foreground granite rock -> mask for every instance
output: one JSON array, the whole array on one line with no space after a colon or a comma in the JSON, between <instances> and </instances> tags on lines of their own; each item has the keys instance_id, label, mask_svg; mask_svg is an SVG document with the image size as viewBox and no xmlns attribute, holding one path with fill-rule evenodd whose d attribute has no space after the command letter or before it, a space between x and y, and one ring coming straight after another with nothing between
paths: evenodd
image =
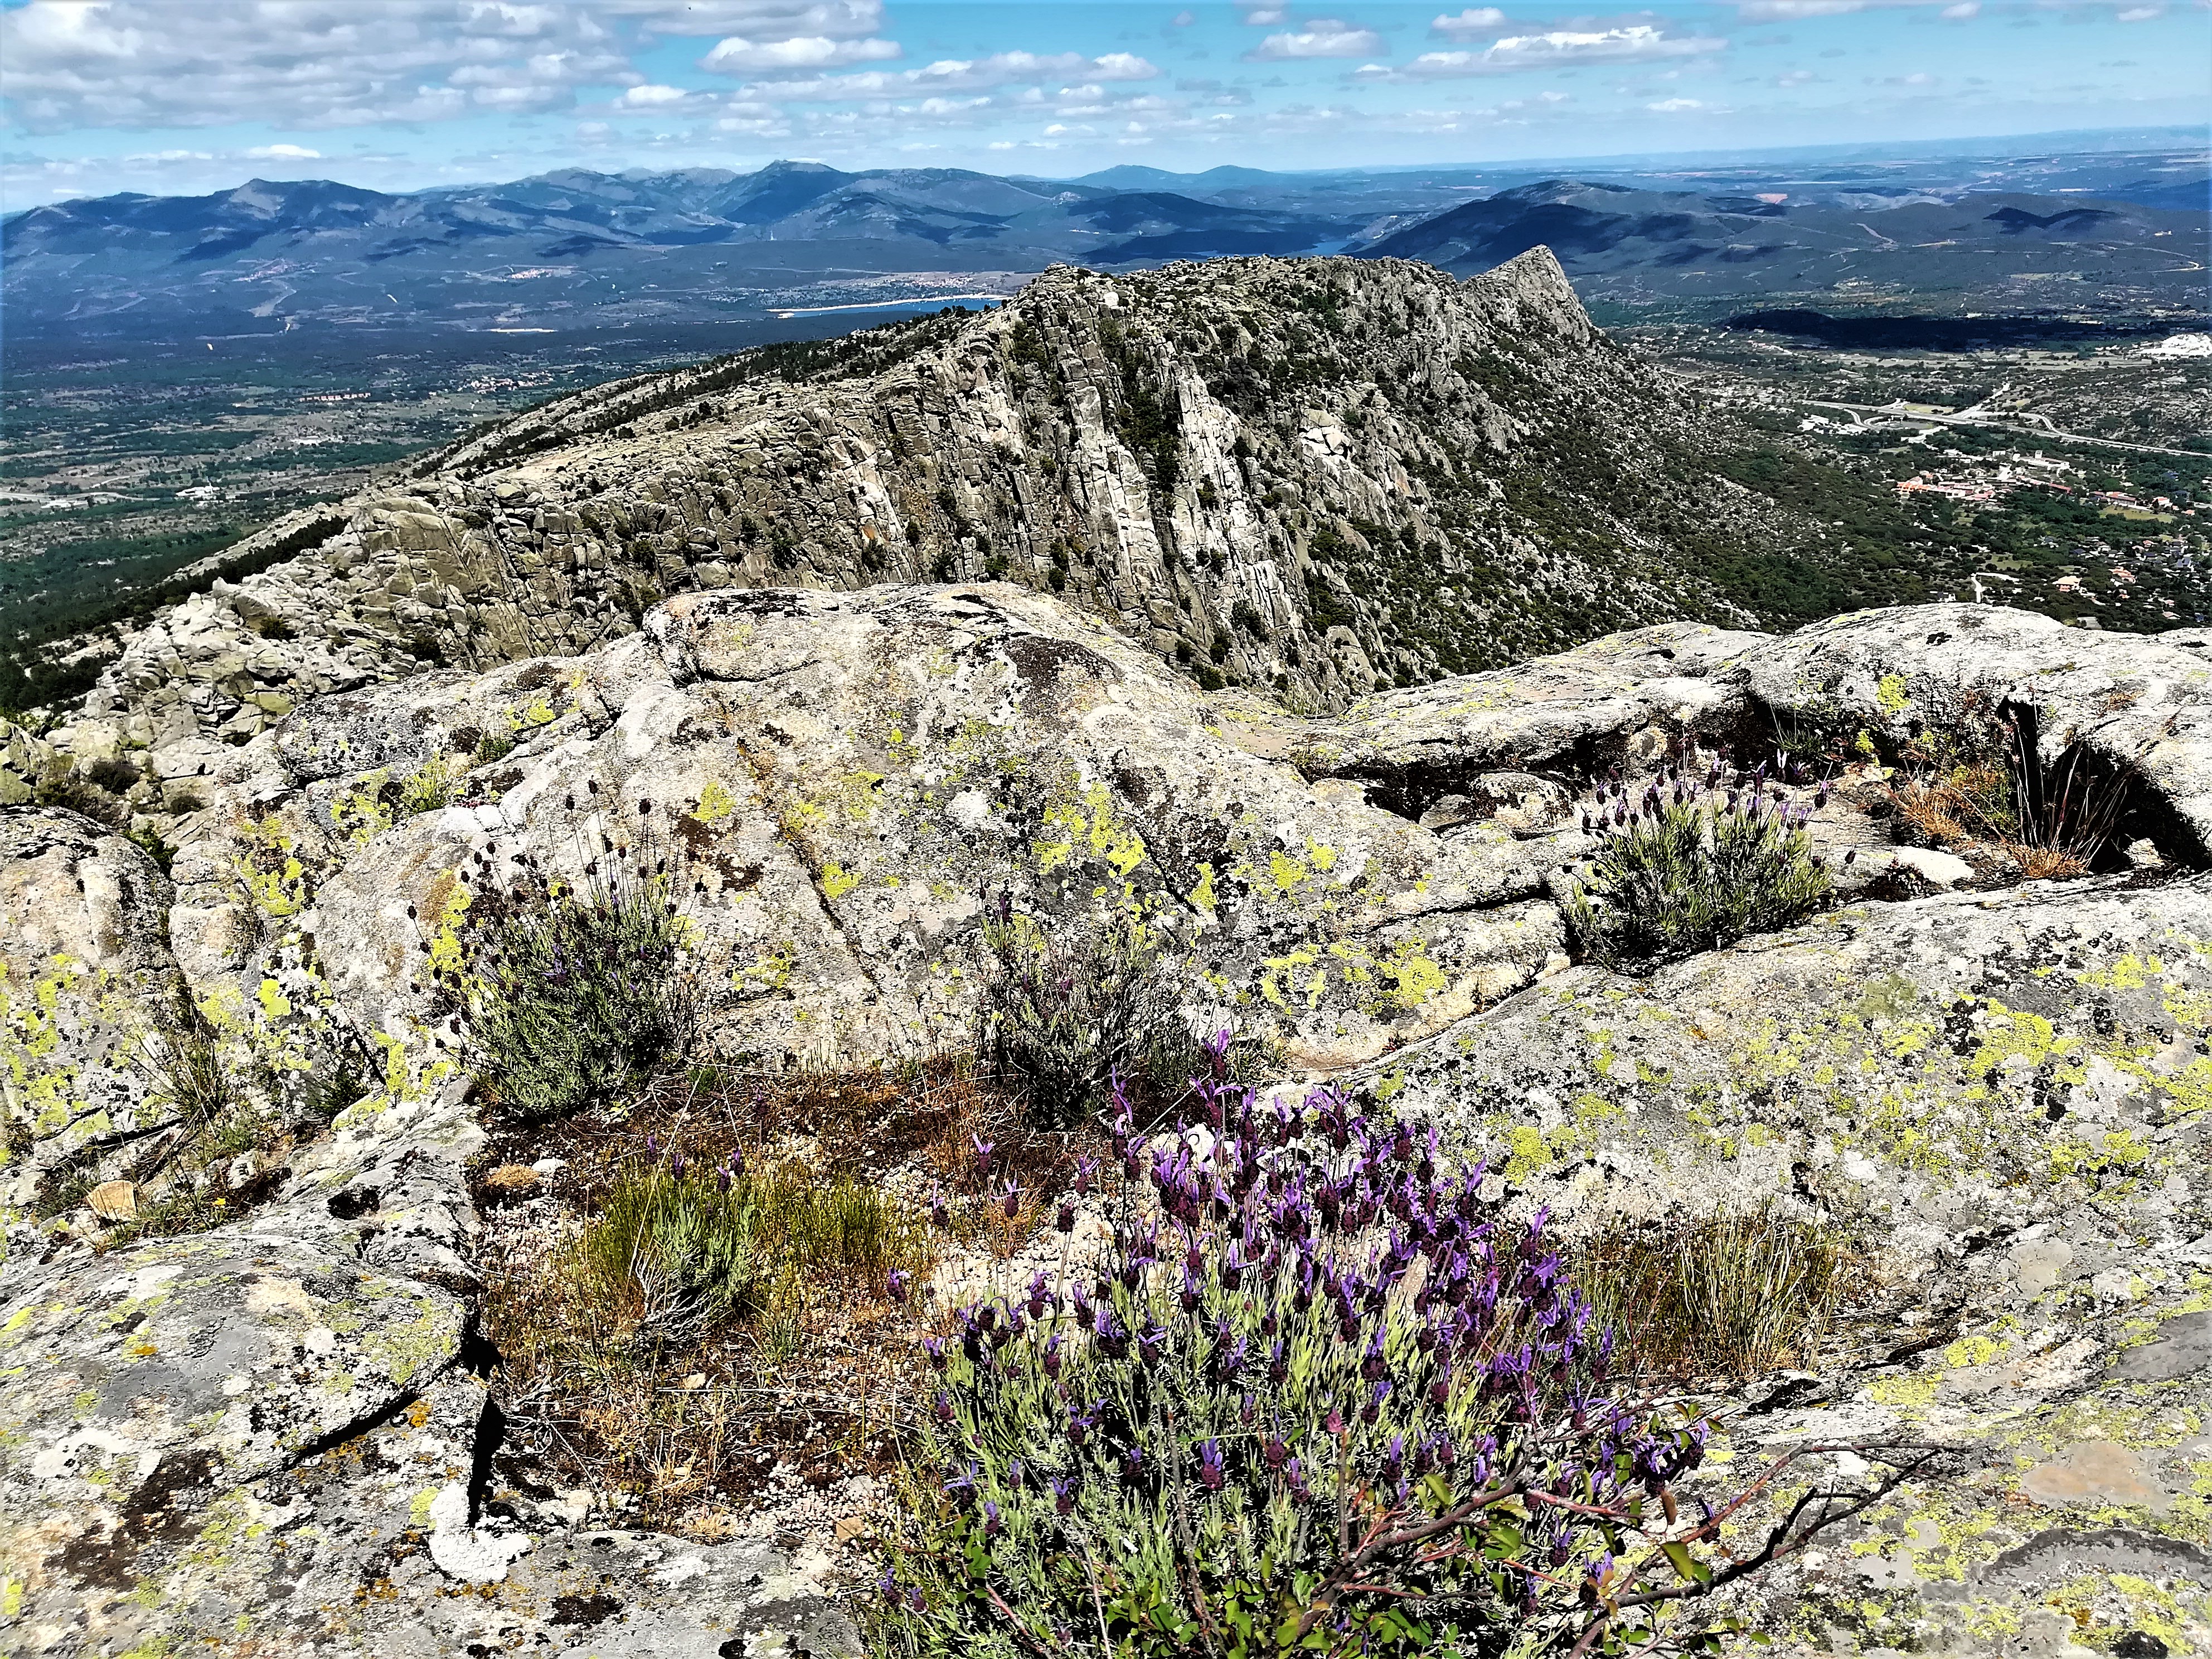
<instances>
[{"instance_id":1,"label":"foreground granite rock","mask_svg":"<svg viewBox=\"0 0 2212 1659\"><path fill-rule=\"evenodd\" d=\"M1487 1153L1508 1183L1568 1218L1567 1233L1777 1206L1844 1231L1860 1279L1854 1352L1814 1373L1765 1381L1725 1405L1731 1474L1800 1446L1913 1441L1942 1449L1930 1468L1857 1523L1761 1586L1759 1619L1815 1647L2057 1653L2072 1644L2104 1651L2197 1651L2212 1634L2212 876L2145 886L2118 878L1847 908L1790 933L1755 939L1632 981L1578 967L1366 1070L1360 1086ZM1851 1451L1814 1460L1796 1478L1850 1481L1866 1465Z\"/></svg>"},{"instance_id":2,"label":"foreground granite rock","mask_svg":"<svg viewBox=\"0 0 2212 1659\"><path fill-rule=\"evenodd\" d=\"M1775 1580L1751 1613L1799 1647L2057 1653L2074 1638L2130 1659L2212 1642L2203 1584L2212 1523L2204 1318L2212 1313L2212 667L2195 644L2081 633L2013 613L1956 605L1865 613L1778 638L1683 623L1637 630L1511 669L1374 696L1327 720L1192 682L1079 609L1009 584L686 593L585 655L437 671L306 701L192 775L198 806L172 822L169 870L71 811L22 804L0 811L0 941L9 998L9 1253L0 1274L0 1613L12 1652L122 1655L191 1643L214 1651L724 1653L853 1648L825 1561L623 1532L556 1493L513 1502L491 1476L501 1428L476 1339L467 1164L483 1139L422 963L453 949L466 898L528 860L570 877L617 854L670 862L694 923L709 1053L764 1064L921 1053L973 1032L981 918L1002 896L1065 927L1133 901L1176 945L1191 1019L1270 1038L1291 1070L1336 1076L1491 1154L1502 1177L1581 1230L1774 1203L1847 1229L1863 1251L1868 1296L1856 1350L1734 1402L1732 1452L1911 1435L1941 1444L1944 1460L1861 1530ZM1761 752L1785 726L1893 743L1967 690L2030 711L2048 753L2078 741L2131 780L2130 868L2082 881L2002 886L1938 854L1808 926L1632 979L1569 966L1558 899L1585 848L1572 805L1598 775L1646 772L1671 753ZM174 1127L137 1060L184 1000L271 1121L305 1126L236 1219L174 1239L110 1226L80 1200ZM1839 804L1835 843L1881 849L1890 823Z\"/></svg>"}]
</instances>

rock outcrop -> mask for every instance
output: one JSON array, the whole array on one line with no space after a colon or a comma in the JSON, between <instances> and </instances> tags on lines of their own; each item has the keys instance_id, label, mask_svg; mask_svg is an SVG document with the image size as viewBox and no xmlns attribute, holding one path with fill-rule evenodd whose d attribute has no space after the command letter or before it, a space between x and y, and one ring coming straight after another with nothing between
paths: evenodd
<instances>
[{"instance_id":1,"label":"rock outcrop","mask_svg":"<svg viewBox=\"0 0 2212 1659\"><path fill-rule=\"evenodd\" d=\"M240 1652L743 1651L766 1632L821 1652L849 1644L818 1563L770 1547L596 1531L560 1501L490 1502L499 1419L472 1334L474 1212L465 1175L483 1138L425 963L452 949L459 908L524 858L564 876L627 849L680 874L710 1052L753 1063L919 1054L972 1034L978 923L1001 896L1061 927L1134 902L1172 939L1191 1018L1267 1037L1293 1070L1334 1074L1494 1154L1504 1178L1582 1226L1770 1202L1827 1218L1863 1240L1882 1340L1863 1364L1765 1389L1729 1432L1736 1450L1893 1431L1942 1441L1949 1462L1753 1610L1786 1635L1840 1647L2061 1647L2051 1598L2106 1651L2131 1631L2179 1646L2212 1638L2203 1597L2207 1286L2212 1285L2211 668L2197 643L2086 633L2023 615L1958 605L1856 614L1783 637L1673 623L1508 669L1372 695L1320 719L1232 689L1206 693L1097 614L1013 583L684 592L585 653L440 670L306 700L240 745L215 744L164 877L137 848L59 808L5 810L10 1213L0 1342L0 1548L12 1650L95 1654L217 1635ZM2078 743L2125 783L2128 867L2080 881L2019 884L1929 861L1809 925L1633 979L1569 964L1559 898L1586 847L1573 806L1597 775L1648 772L1671 754L1771 747L1778 728L1891 744L1967 692L2028 713L2047 751ZM128 1083L126 1056L187 995L215 1048L298 1141L237 1217L186 1237L116 1236L79 1198L165 1131L160 1091ZM1878 850L1893 826L1844 801L1824 834Z\"/></svg>"},{"instance_id":2,"label":"rock outcrop","mask_svg":"<svg viewBox=\"0 0 2212 1659\"><path fill-rule=\"evenodd\" d=\"M2057 1652L2077 1637L2108 1651L2130 1635L2197 1644L2212 1631L2212 875L2143 887L2121 877L1847 908L1792 933L1751 940L1633 982L1580 967L1376 1064L1362 1081L1394 1109L1483 1149L1511 1186L1564 1216L1569 1237L1632 1222L1781 1206L1849 1235L1873 1341L1850 1363L1763 1383L1729 1413L1731 1469L1805 1446L1902 1441L1942 1447L1938 1462L1873 1510L1847 1540L1790 1564L1760 1589L1764 1619L1820 1648ZM1846 1480L1863 1471L1850 1453L1816 1459L1798 1477Z\"/></svg>"},{"instance_id":3,"label":"rock outcrop","mask_svg":"<svg viewBox=\"0 0 2212 1659\"><path fill-rule=\"evenodd\" d=\"M1717 455L1742 441L1715 427L1692 395L1595 330L1547 249L1463 283L1401 261L1228 259L1115 278L1058 267L989 316L953 313L821 343L774 347L558 398L424 459L404 479L349 501L296 513L224 554L209 586L131 638L62 740L77 756L144 748L167 811L191 799L222 750L278 723L298 702L441 665L469 668L589 649L632 629L650 604L683 591L1002 579L1062 596L1208 683L1271 687L1298 708L1333 708L1368 690L1504 665L1613 629L1670 617L1749 623L1771 559L1811 557L1832 530L1722 476Z\"/></svg>"}]
</instances>

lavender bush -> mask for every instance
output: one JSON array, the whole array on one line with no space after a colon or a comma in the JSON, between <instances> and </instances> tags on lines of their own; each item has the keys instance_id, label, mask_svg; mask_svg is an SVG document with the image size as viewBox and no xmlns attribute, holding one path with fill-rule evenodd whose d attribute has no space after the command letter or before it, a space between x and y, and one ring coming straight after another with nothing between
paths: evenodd
<instances>
[{"instance_id":1,"label":"lavender bush","mask_svg":"<svg viewBox=\"0 0 2212 1659\"><path fill-rule=\"evenodd\" d=\"M1810 807L1790 804L1763 764L1751 773L1728 774L1717 761L1702 775L1674 765L1633 795L1618 779L1603 787L1583 816L1583 829L1601 837L1600 849L1568 901L1568 919L1584 956L1610 967L1644 969L1796 923L1824 906L1832 889L1829 876L1813 853L1803 827L1826 797L1824 786Z\"/></svg>"},{"instance_id":2,"label":"lavender bush","mask_svg":"<svg viewBox=\"0 0 2212 1659\"><path fill-rule=\"evenodd\" d=\"M1614 1342L1568 1281L1542 1215L1511 1223L1485 1194L1482 1169L1448 1169L1434 1139L1361 1116L1330 1090L1315 1090L1297 1111L1227 1086L1217 1045L1213 1077L1193 1080L1196 1111L1159 1134L1139 1136L1124 1109L1115 1127L1127 1201L1096 1278L1060 1294L1044 1274L960 1313L957 1334L928 1345L939 1379L921 1458L921 1510L883 1579L878 1641L899 1655L1202 1655L1619 1652L1658 1639L1665 1608L1750 1572L1853 1506L1810 1493L1761 1548L1735 1565L1707 1559L1722 1518L1679 1500L1674 1484L1702 1460L1707 1424L1632 1407L1611 1389Z\"/></svg>"},{"instance_id":3,"label":"lavender bush","mask_svg":"<svg viewBox=\"0 0 2212 1659\"><path fill-rule=\"evenodd\" d=\"M1001 894L981 933L991 965L984 982L978 1048L990 1070L1021 1099L1032 1121L1054 1128L1097 1120L1115 1074L1180 1078L1192 1065L1197 1046L1181 1018L1179 994L1168 950L1173 940L1164 921L1131 911L1048 924L1012 909L1010 895Z\"/></svg>"},{"instance_id":4,"label":"lavender bush","mask_svg":"<svg viewBox=\"0 0 2212 1659\"><path fill-rule=\"evenodd\" d=\"M601 839L577 884L548 877L534 856L516 854L511 872L479 854L470 900L459 914L457 951L444 963L428 943L434 973L465 1018L473 1064L507 1109L533 1117L554 1116L605 1103L640 1086L657 1072L682 1065L696 1032L697 991L687 963L692 924L682 915L667 860L641 830L636 848ZM651 805L639 802L641 821Z\"/></svg>"}]
</instances>

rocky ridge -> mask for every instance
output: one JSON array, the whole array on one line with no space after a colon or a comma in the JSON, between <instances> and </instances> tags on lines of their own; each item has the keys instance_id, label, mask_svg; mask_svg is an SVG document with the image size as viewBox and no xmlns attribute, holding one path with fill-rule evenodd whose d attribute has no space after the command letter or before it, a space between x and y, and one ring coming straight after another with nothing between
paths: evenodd
<instances>
[{"instance_id":1,"label":"rocky ridge","mask_svg":"<svg viewBox=\"0 0 2212 1659\"><path fill-rule=\"evenodd\" d=\"M198 793L191 781L305 699L442 665L467 668L584 650L626 632L663 596L732 587L858 588L881 581L1009 580L1086 608L1207 684L1266 686L1298 708L1338 708L1371 690L1504 664L1656 617L1751 623L1779 548L1818 544L1828 528L1717 473L1709 452L1730 441L1663 373L1617 349L1589 320L1549 252L1540 248L1464 283L1405 261L1247 258L1114 277L1056 267L991 315L951 313L813 345L775 347L563 398L428 457L392 487L287 518L226 553L208 588L130 637L58 740L79 758L150 750L149 809Z\"/></svg>"},{"instance_id":2,"label":"rocky ridge","mask_svg":"<svg viewBox=\"0 0 2212 1659\"><path fill-rule=\"evenodd\" d=\"M0 1277L0 1555L11 1650L88 1655L219 1634L234 1652L748 1651L775 1637L821 1651L848 1644L824 1555L604 1530L586 1504L517 1491L501 1468L496 1370L471 1338L477 1218L465 1176L483 1134L422 962L452 948L456 905L521 855L569 877L618 846L676 860L687 876L709 1054L744 1063L908 1054L963 1039L975 1011L974 938L988 894L1071 927L1105 901L1141 902L1179 939L1191 1017L1268 1038L1290 1064L1437 1123L1573 1228L1772 1202L1851 1230L1881 1292L1856 1357L1734 1402L1733 1452L1903 1431L1942 1443L1947 1462L1751 1611L1801 1650L2151 1651L2212 1641L2212 1374L2201 1322L2211 1307L2212 673L2199 629L2160 639L2081 633L2028 614L1956 605L1857 614L1781 637L1682 623L1639 629L1515 667L1377 694L1308 719L1237 690L1204 694L1097 614L1015 584L685 592L586 653L447 670L307 701L240 745L216 744L165 874L137 845L52 806L4 809L8 1256ZM1585 845L1571 806L1595 776L1811 727L1898 743L1969 692L2035 711L2045 744L2083 744L2130 781L2130 870L2064 884L1866 856L1844 907L1804 927L1632 979L1569 964L1558 899ZM189 1236L112 1239L94 1183L125 1180L149 1207L173 1194L180 1108L138 1062L189 994L231 1071L297 1133L217 1175L243 1213ZM1893 826L1854 786L1821 825L1829 846L1887 847Z\"/></svg>"}]
</instances>

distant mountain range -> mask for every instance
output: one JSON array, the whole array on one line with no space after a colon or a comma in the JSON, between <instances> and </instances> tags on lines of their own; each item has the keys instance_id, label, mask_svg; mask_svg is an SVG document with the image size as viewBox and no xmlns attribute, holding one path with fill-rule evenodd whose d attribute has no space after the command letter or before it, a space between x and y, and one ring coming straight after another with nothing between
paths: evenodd
<instances>
[{"instance_id":1,"label":"distant mountain range","mask_svg":"<svg viewBox=\"0 0 2212 1659\"><path fill-rule=\"evenodd\" d=\"M502 185L388 195L327 181L253 182L215 196L170 198L123 195L36 208L8 219L0 240L11 327L131 335L271 331L298 324L423 321L477 327L580 327L641 321L699 320L782 300L794 285L886 274L1033 271L1059 261L1114 266L1231 253L1304 253L1342 243L1361 222L1304 212L1210 203L1170 191L1004 178L945 168L847 173L817 163L778 162L751 174L701 169L640 177L568 170Z\"/></svg>"},{"instance_id":2,"label":"distant mountain range","mask_svg":"<svg viewBox=\"0 0 2212 1659\"><path fill-rule=\"evenodd\" d=\"M2182 302L2204 297L2210 214L2157 210L2130 203L2025 193L1972 193L1948 202L1915 202L1876 210L1749 196L1638 191L1604 183L1551 180L1506 190L1370 236L1352 250L1369 256L1416 258L1464 275L1485 270L1539 244L1552 248L1586 298L1682 298L1833 289L1848 283L1862 290L1953 291L2010 282L2030 305L2035 283L2075 276Z\"/></svg>"},{"instance_id":3,"label":"distant mountain range","mask_svg":"<svg viewBox=\"0 0 2212 1659\"><path fill-rule=\"evenodd\" d=\"M609 174L574 168L505 184L387 194L325 180L258 181L204 198L108 197L32 208L0 224L8 325L18 335L153 339L265 333L313 325L568 331L730 319L793 305L890 303L973 287L980 274L1028 273L1060 261L1109 269L1227 254L1354 253L1419 259L1468 274L1540 245L1552 246L1586 298L1680 300L1861 289L1861 296L2015 285L2020 304L2081 303L2078 291L2036 286L2081 279L2150 302L2190 303L2203 295L2208 214L2165 204L2203 188L2172 166L2062 170L2045 159L1936 185L1868 162L1829 167L1811 180L1741 167L1705 169L1696 190L1656 188L1679 173L1607 183L1462 169L1293 175L1230 166L1188 175L1127 165L1069 181L1001 177L955 169L842 171L812 162L778 162L751 173L709 169ZM2140 200L1985 188L2014 176L2107 178Z\"/></svg>"}]
</instances>

